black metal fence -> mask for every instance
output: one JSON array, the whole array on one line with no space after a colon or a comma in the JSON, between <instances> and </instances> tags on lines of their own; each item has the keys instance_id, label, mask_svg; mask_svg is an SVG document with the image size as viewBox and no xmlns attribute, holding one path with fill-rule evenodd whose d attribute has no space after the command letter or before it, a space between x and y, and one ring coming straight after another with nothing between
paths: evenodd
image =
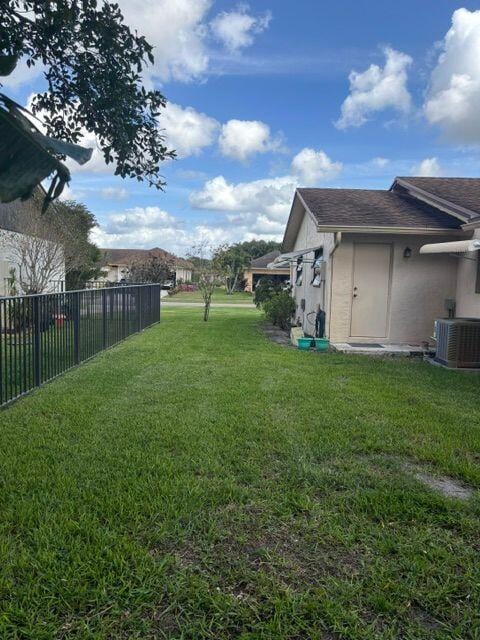
<instances>
[{"instance_id":1,"label":"black metal fence","mask_svg":"<svg viewBox=\"0 0 480 640\"><path fill-rule=\"evenodd\" d=\"M75 291L60 293L0 298L0 407L93 356L99 352L160 321L160 285L153 284Z\"/></svg>"}]
</instances>

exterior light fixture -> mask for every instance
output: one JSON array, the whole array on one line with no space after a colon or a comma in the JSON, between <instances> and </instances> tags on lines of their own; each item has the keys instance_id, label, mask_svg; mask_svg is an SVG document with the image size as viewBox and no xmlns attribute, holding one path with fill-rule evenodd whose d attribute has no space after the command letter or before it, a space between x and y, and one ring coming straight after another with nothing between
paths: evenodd
<instances>
[{"instance_id":1,"label":"exterior light fixture","mask_svg":"<svg viewBox=\"0 0 480 640\"><path fill-rule=\"evenodd\" d=\"M412 249L409 247L407 247L404 249L403 256L405 259L411 258L412 254Z\"/></svg>"}]
</instances>

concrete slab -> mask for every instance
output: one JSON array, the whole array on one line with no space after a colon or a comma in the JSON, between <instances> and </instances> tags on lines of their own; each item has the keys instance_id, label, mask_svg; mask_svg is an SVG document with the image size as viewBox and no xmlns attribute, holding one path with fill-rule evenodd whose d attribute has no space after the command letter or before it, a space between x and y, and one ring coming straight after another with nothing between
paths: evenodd
<instances>
[{"instance_id":1,"label":"concrete slab","mask_svg":"<svg viewBox=\"0 0 480 640\"><path fill-rule=\"evenodd\" d=\"M426 352L419 345L403 344L389 344L376 342L371 344L367 343L362 344L358 343L351 344L349 343L331 343L331 347L335 350L342 353L382 356L404 356L408 357L417 356L423 357Z\"/></svg>"}]
</instances>

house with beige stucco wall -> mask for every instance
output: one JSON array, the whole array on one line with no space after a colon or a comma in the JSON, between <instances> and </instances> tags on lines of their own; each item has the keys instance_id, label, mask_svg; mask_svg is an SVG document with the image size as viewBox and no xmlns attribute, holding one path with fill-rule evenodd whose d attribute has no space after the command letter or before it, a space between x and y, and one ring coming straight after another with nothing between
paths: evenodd
<instances>
[{"instance_id":1,"label":"house with beige stucco wall","mask_svg":"<svg viewBox=\"0 0 480 640\"><path fill-rule=\"evenodd\" d=\"M450 178L408 178L395 178L390 190L336 189L318 189L300 188L296 190L282 245L282 254L271 264L270 268L290 266L296 310L295 321L309 335L315 335L315 320L324 313L325 334L332 343L371 343L420 345L431 340L436 318L462 316L480 318L480 281L478 255L480 232L480 179Z\"/></svg>"},{"instance_id":2,"label":"house with beige stucco wall","mask_svg":"<svg viewBox=\"0 0 480 640\"><path fill-rule=\"evenodd\" d=\"M259 281L265 278L282 283L286 283L289 282L290 272L288 265L285 267L277 267L274 271L267 266L276 259L280 254L280 250L274 250L262 256L251 260L250 267L244 271L245 288L244 291L253 293Z\"/></svg>"}]
</instances>

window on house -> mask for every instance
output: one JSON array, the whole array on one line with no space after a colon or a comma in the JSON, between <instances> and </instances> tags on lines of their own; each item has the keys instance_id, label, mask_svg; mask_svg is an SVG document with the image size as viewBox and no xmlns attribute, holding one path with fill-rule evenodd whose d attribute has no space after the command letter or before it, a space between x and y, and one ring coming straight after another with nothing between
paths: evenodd
<instances>
[{"instance_id":1,"label":"window on house","mask_svg":"<svg viewBox=\"0 0 480 640\"><path fill-rule=\"evenodd\" d=\"M316 287L320 287L321 283L321 272L323 260L323 249L321 248L315 251L314 258L312 265L312 272L313 272L312 276L311 285Z\"/></svg>"},{"instance_id":2,"label":"window on house","mask_svg":"<svg viewBox=\"0 0 480 640\"><path fill-rule=\"evenodd\" d=\"M295 282L296 286L300 286L302 284L303 278L303 257L299 257L297 260L296 269L296 280Z\"/></svg>"}]
</instances>

